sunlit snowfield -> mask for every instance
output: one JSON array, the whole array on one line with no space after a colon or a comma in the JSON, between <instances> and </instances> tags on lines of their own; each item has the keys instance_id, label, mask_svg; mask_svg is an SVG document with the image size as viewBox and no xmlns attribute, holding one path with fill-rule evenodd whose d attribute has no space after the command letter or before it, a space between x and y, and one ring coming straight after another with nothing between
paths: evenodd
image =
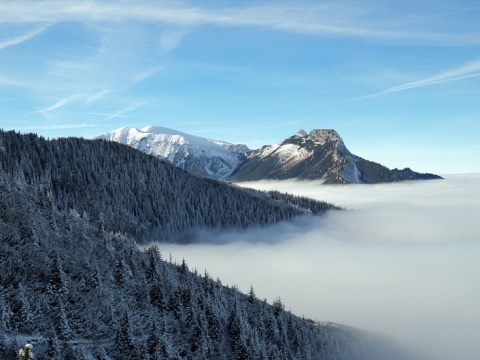
<instances>
[{"instance_id":1,"label":"sunlit snowfield","mask_svg":"<svg viewBox=\"0 0 480 360\"><path fill-rule=\"evenodd\" d=\"M455 175L440 181L411 182L377 185L325 186L316 181L266 181L244 183L240 185L261 189L274 189L327 201L346 207L350 211L334 211L323 217L239 233L199 234L199 238L211 244L181 246L175 245L161 245L161 251L166 259L170 255L179 262L183 257L191 268L196 268L201 274L206 269L213 278L219 277L224 284L235 285L246 293L252 284L258 297L272 302L279 295L286 307L296 314L322 321L331 321L381 332L412 347L433 353L435 359L477 359L480 351L480 175Z\"/></svg>"}]
</instances>

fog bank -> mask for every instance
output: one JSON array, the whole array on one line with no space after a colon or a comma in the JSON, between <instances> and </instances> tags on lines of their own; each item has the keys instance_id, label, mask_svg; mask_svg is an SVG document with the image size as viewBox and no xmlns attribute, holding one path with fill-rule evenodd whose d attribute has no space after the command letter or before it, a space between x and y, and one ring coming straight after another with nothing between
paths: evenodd
<instances>
[{"instance_id":1,"label":"fog bank","mask_svg":"<svg viewBox=\"0 0 480 360\"><path fill-rule=\"evenodd\" d=\"M296 314L322 321L331 321L380 332L412 347L427 350L436 359L477 359L480 341L480 176L453 176L441 181L411 182L377 185L326 186L314 181L274 181L245 183L240 185L262 189L274 189L327 201L347 207L349 211L333 211L320 218L303 219L292 224L285 224L243 232L199 233L200 240L211 243L185 246L162 244L160 249L166 259L170 254L179 262L183 257L190 267L202 272L206 269L213 278L219 277L224 284L235 285L245 293L252 284L258 297L270 301L280 295L286 307Z\"/></svg>"}]
</instances>

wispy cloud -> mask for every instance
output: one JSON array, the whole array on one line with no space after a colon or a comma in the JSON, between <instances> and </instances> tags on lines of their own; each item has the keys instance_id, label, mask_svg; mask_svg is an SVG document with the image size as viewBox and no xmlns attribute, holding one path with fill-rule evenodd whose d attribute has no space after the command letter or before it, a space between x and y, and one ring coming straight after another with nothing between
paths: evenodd
<instances>
[{"instance_id":1,"label":"wispy cloud","mask_svg":"<svg viewBox=\"0 0 480 360\"><path fill-rule=\"evenodd\" d=\"M429 86L443 83L448 82L461 80L467 78L475 77L480 75L480 60L474 61L448 71L420 80L404 84L384 90L383 93L389 93L393 92L402 91L414 88Z\"/></svg>"},{"instance_id":2,"label":"wispy cloud","mask_svg":"<svg viewBox=\"0 0 480 360\"><path fill-rule=\"evenodd\" d=\"M12 46L17 45L29 40L30 39L35 37L44 31L47 27L48 26L44 26L30 31L21 35L5 40L0 40L0 49L3 49Z\"/></svg>"},{"instance_id":3,"label":"wispy cloud","mask_svg":"<svg viewBox=\"0 0 480 360\"><path fill-rule=\"evenodd\" d=\"M204 25L229 26L248 26L263 27L278 31L300 33L318 36L352 37L381 40L404 41L419 43L459 45L480 43L480 34L476 31L454 32L440 29L430 29L430 22L420 20L421 14L416 15L414 22L408 15L402 15L398 9L387 9L381 12L369 6L342 2L311 5L271 5L229 8L203 8L167 3L144 4L104 3L85 2L73 5L52 0L41 2L32 7L31 2L21 1L0 4L0 22L19 23L78 21L118 23L128 21L155 21L177 26L181 28ZM185 34L183 30L166 33L160 38L160 44L167 50L176 46ZM424 18L432 16L424 11Z\"/></svg>"},{"instance_id":4,"label":"wispy cloud","mask_svg":"<svg viewBox=\"0 0 480 360\"><path fill-rule=\"evenodd\" d=\"M109 89L107 90L103 90L90 95L86 97L85 102L87 104L94 103L102 99L107 95L113 92L114 91Z\"/></svg>"},{"instance_id":5,"label":"wispy cloud","mask_svg":"<svg viewBox=\"0 0 480 360\"><path fill-rule=\"evenodd\" d=\"M18 81L14 80L1 76L0 77L0 85L14 86L17 87L23 87L27 84L22 83Z\"/></svg>"},{"instance_id":6,"label":"wispy cloud","mask_svg":"<svg viewBox=\"0 0 480 360\"><path fill-rule=\"evenodd\" d=\"M128 116L126 116L121 114L115 113L103 113L95 112L91 112L87 114L91 115L100 116L104 118L110 118L117 117L124 118Z\"/></svg>"},{"instance_id":7,"label":"wispy cloud","mask_svg":"<svg viewBox=\"0 0 480 360\"><path fill-rule=\"evenodd\" d=\"M135 110L144 105L146 104L144 103L137 103L139 104L134 104L110 114L103 114L107 116L102 120L103 122L116 118L121 117L125 117L124 114Z\"/></svg>"},{"instance_id":8,"label":"wispy cloud","mask_svg":"<svg viewBox=\"0 0 480 360\"><path fill-rule=\"evenodd\" d=\"M188 32L189 31L187 31L183 29L181 30L166 31L160 35L159 43L162 49L166 51L170 51L177 47Z\"/></svg>"},{"instance_id":9,"label":"wispy cloud","mask_svg":"<svg viewBox=\"0 0 480 360\"><path fill-rule=\"evenodd\" d=\"M166 68L166 64L161 66L156 66L152 68L147 69L134 75L133 74L133 79L134 83L137 83L147 79L156 74L162 70Z\"/></svg>"},{"instance_id":10,"label":"wispy cloud","mask_svg":"<svg viewBox=\"0 0 480 360\"><path fill-rule=\"evenodd\" d=\"M354 101L365 100L379 96L397 92L410 90L412 89L431 86L449 82L457 81L469 78L480 76L480 59L467 63L455 68L429 77L415 81L388 88L376 93L340 101L330 104L331 105L335 105Z\"/></svg>"},{"instance_id":11,"label":"wispy cloud","mask_svg":"<svg viewBox=\"0 0 480 360\"><path fill-rule=\"evenodd\" d=\"M113 91L108 89L104 90L90 94L86 93L79 93L69 96L57 101L52 105L46 108L38 111L42 113L47 113L65 106L74 102L81 102L85 104L91 104L96 102L100 100Z\"/></svg>"},{"instance_id":12,"label":"wispy cloud","mask_svg":"<svg viewBox=\"0 0 480 360\"><path fill-rule=\"evenodd\" d=\"M40 111L40 112L44 112L43 113L52 111L62 107L75 101L83 98L86 96L83 94L76 94L62 99L58 101L51 106L47 108Z\"/></svg>"}]
</instances>

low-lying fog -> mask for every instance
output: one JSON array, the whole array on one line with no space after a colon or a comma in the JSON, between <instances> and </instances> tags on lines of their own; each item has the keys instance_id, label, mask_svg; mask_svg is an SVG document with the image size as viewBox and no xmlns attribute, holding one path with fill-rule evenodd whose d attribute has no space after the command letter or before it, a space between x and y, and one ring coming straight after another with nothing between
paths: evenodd
<instances>
[{"instance_id":1,"label":"low-lying fog","mask_svg":"<svg viewBox=\"0 0 480 360\"><path fill-rule=\"evenodd\" d=\"M224 284L235 285L246 294L252 284L258 297L272 302L278 295L292 313L321 321L332 321L379 332L417 349L427 350L436 359L476 360L480 351L480 175L450 176L446 180L372 185L327 186L315 181L273 181L244 183L240 185L260 189L274 189L327 201L346 207L350 211L334 211L323 217L302 220L292 224L281 224L266 229L216 234L200 233L199 239L210 243L182 246L163 243L161 250L166 259L170 255L179 262L183 257L191 269L195 268L202 274L205 268L213 279L219 277Z\"/></svg>"}]
</instances>

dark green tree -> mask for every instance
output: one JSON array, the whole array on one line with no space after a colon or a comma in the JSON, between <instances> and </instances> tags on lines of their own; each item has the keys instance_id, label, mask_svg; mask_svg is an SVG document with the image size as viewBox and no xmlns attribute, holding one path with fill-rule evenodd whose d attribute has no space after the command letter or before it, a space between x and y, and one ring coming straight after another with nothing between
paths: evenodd
<instances>
[{"instance_id":1,"label":"dark green tree","mask_svg":"<svg viewBox=\"0 0 480 360\"><path fill-rule=\"evenodd\" d=\"M130 321L128 313L125 313L120 322L118 327L116 331L115 340L115 353L119 356L123 356L124 358L128 358L128 356L136 356L136 348L132 338L131 331Z\"/></svg>"}]
</instances>

